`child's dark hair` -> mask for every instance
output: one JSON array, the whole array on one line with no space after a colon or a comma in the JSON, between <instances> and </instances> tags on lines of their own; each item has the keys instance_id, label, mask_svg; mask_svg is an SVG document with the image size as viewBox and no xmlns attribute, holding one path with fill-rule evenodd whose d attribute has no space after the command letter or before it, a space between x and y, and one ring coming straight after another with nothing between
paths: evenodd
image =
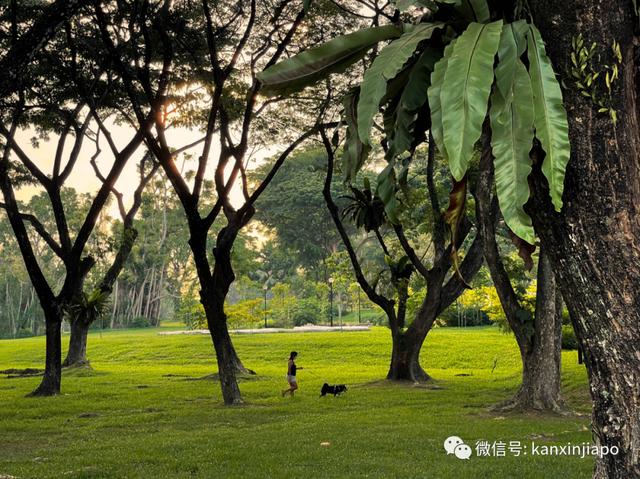
<instances>
[{"instance_id":1,"label":"child's dark hair","mask_svg":"<svg viewBox=\"0 0 640 479\"><path fill-rule=\"evenodd\" d=\"M295 358L298 354L296 351L292 351L290 354L289 360L294 360Z\"/></svg>"}]
</instances>

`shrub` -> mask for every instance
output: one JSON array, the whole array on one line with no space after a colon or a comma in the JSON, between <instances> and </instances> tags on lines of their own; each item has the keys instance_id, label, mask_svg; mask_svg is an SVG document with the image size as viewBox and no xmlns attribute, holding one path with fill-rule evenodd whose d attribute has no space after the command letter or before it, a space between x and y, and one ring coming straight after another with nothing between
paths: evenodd
<instances>
[{"instance_id":1,"label":"shrub","mask_svg":"<svg viewBox=\"0 0 640 479\"><path fill-rule=\"evenodd\" d=\"M134 328L143 328L150 327L151 325L150 321L146 318L142 316L137 316L130 321L129 326L129 327Z\"/></svg>"},{"instance_id":2,"label":"shrub","mask_svg":"<svg viewBox=\"0 0 640 479\"><path fill-rule=\"evenodd\" d=\"M263 324L264 312L263 300L259 298L241 301L231 305L227 304L225 308L229 327L233 329L248 328L254 328L262 324Z\"/></svg>"},{"instance_id":3,"label":"shrub","mask_svg":"<svg viewBox=\"0 0 640 479\"><path fill-rule=\"evenodd\" d=\"M186 325L188 329L202 329L206 328L207 324L205 312L203 306L197 299L189 297L181 299L178 309L175 315L175 319L181 321Z\"/></svg>"},{"instance_id":4,"label":"shrub","mask_svg":"<svg viewBox=\"0 0 640 479\"><path fill-rule=\"evenodd\" d=\"M317 324L321 321L322 315L322 309L316 300L307 298L298 301L294 307L292 317L294 326L301 326L305 324Z\"/></svg>"},{"instance_id":5,"label":"shrub","mask_svg":"<svg viewBox=\"0 0 640 479\"><path fill-rule=\"evenodd\" d=\"M489 315L483 310L476 309L475 307L467 307L454 303L439 315L436 325L447 327L457 327L463 325L467 327L489 325L495 322L501 323L495 319L493 322Z\"/></svg>"},{"instance_id":6,"label":"shrub","mask_svg":"<svg viewBox=\"0 0 640 479\"><path fill-rule=\"evenodd\" d=\"M373 325L378 326L384 326L388 328L389 326L388 319L386 315L387 314L382 313L381 314L373 315L368 318L366 322L368 322ZM407 313L407 323L409 323L412 318Z\"/></svg>"},{"instance_id":7,"label":"shrub","mask_svg":"<svg viewBox=\"0 0 640 479\"><path fill-rule=\"evenodd\" d=\"M562 328L562 349L567 350L578 350L578 344L573 327L570 325L564 325Z\"/></svg>"}]
</instances>

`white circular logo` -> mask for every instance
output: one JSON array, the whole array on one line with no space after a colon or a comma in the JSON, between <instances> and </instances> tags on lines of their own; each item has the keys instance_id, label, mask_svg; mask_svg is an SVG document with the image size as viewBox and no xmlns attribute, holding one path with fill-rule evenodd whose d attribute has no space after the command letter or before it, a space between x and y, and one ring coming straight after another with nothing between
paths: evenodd
<instances>
[{"instance_id":1,"label":"white circular logo","mask_svg":"<svg viewBox=\"0 0 640 479\"><path fill-rule=\"evenodd\" d=\"M455 456L459 459L468 460L472 454L472 450L471 447L463 443L464 444L460 444L455 448L454 452Z\"/></svg>"},{"instance_id":2,"label":"white circular logo","mask_svg":"<svg viewBox=\"0 0 640 479\"><path fill-rule=\"evenodd\" d=\"M464 442L460 437L456 436L451 436L446 439L444 443L444 447L448 455L449 454L454 454L455 449L459 445L464 444Z\"/></svg>"}]
</instances>

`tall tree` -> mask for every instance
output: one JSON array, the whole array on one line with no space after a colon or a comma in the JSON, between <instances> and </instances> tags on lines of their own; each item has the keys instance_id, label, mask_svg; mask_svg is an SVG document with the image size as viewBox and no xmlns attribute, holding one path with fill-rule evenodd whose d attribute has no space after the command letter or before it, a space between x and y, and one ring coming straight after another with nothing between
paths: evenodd
<instances>
[{"instance_id":1,"label":"tall tree","mask_svg":"<svg viewBox=\"0 0 640 479\"><path fill-rule=\"evenodd\" d=\"M133 199L131 205L127 208L123 194L113 185L111 191L116 199L122 222L120 237L111 262L106 271L95 288L87 291L84 284L78 286L78 291L67 307L67 315L70 325L70 335L67 355L63 363L63 367L89 366L89 362L87 358L87 339L89 329L93 322L99 319L106 313L107 301L112 293L115 282L122 271L133 248L138 232L134 225L134 219L141 205L143 191L156 172L159 166L150 155L145 154L140 162L139 169L139 180L138 185L133 193ZM91 161L96 175L103 184L107 181L100 170L96 160L100 152L99 144L96 136L96 143L97 151Z\"/></svg>"},{"instance_id":2,"label":"tall tree","mask_svg":"<svg viewBox=\"0 0 640 479\"><path fill-rule=\"evenodd\" d=\"M594 478L640 478L640 289L640 230L638 205L640 201L640 142L638 94L639 90L637 15L632 1L616 0L606 3L589 0L573 0L565 2L534 0L530 2L533 19L539 24L551 58L565 84L564 99L569 118L569 133L572 147L564 195L564 206L561 212L555 212L547 200L548 184L541 175L539 162L544 160L542 151L537 150L532 178L533 200L528 210L552 264L557 280L569 309L578 340L584 352L593 402L592 425L596 443L619 448L619 453L596 458ZM581 57L580 49L593 44L597 53L588 60L583 72L602 72L594 84L598 90L586 94L573 74L572 54Z\"/></svg>"},{"instance_id":3,"label":"tall tree","mask_svg":"<svg viewBox=\"0 0 640 479\"><path fill-rule=\"evenodd\" d=\"M556 284L550 261L544 250L540 250L538 263L536 300L534 314L527 310L513 285L500 254L495 230L499 219L498 201L493 191L493 160L490 146L485 138L485 147L480 161L479 182L477 197L478 223L484 238L484 256L495 288L510 329L514 334L520 352L523 368L521 385L513 398L496 406L500 410L524 410L531 409L562 412L565 408L561 392L562 298ZM520 241L521 252L532 268L533 262L531 255L534 249Z\"/></svg>"},{"instance_id":4,"label":"tall tree","mask_svg":"<svg viewBox=\"0 0 640 479\"><path fill-rule=\"evenodd\" d=\"M232 250L239 233L254 216L256 202L286 158L295 148L316 132L315 115L306 118L300 114L321 105L325 95L314 96L305 109L303 101L297 111L284 106L277 116L273 100L260 98L257 71L276 63L295 42L306 43L318 39L319 30L298 31L305 14L301 4L292 1L274 2L239 1L232 3L203 0L200 6L189 4L174 5L168 0L154 6L138 1L118 4L114 9L103 9L96 5L95 13L105 51L122 76L130 105L148 146L158 160L171 183L183 207L189 227L189 242L198 275L201 299L216 354L223 399L226 404L237 404L242 400L236 377L236 371L246 371L233 346L228 330L224 302L235 277L232 261ZM202 145L194 178L186 178L176 165L176 150L166 132L171 120L171 112L185 85L198 91L206 84L204 97L196 108L199 112L195 124L204 130ZM252 147L259 146L259 131L275 133L279 123L291 126L298 119L297 137L280 130L285 148L261 182L251 191L246 177ZM202 205L202 187L211 164L217 197L212 207ZM216 218L225 223L213 240L210 233ZM160 76L147 74L154 64L161 64ZM147 114L155 117L153 129L144 127ZM259 128L255 119L269 116L270 123ZM210 242L214 243L212 259L207 254ZM169 88L158 101L155 92ZM234 191L240 199L234 199Z\"/></svg>"},{"instance_id":5,"label":"tall tree","mask_svg":"<svg viewBox=\"0 0 640 479\"><path fill-rule=\"evenodd\" d=\"M419 357L424 342L437 317L461 295L482 264L482 234L476 233L459 268L459 274L451 274L454 268L450 253L461 248L463 243L471 231L471 223L466 217L459 232L447 246L445 232L446 225L433 179L434 175L435 150L432 146L429 150L426 170L428 190L427 200L432 210L432 237L435 252L431 264L427 264L423 255L419 255L410 243L401 220L391 223L384 209L384 202L373 193L366 179L363 191L351 186L355 204L341 213L331 194L336 147L332 145L323 129L322 136L328 159L327 173L323 193L332 218L346 248L358 282L369 299L385 312L391 332L393 348L387 378L393 380L407 380L415 382L423 382L431 379L420 364ZM377 282L369 281L365 276L362 266L342 219L345 213L350 214L358 226L374 233L385 258L394 295L386 295L377 290ZM426 293L414 318L407 318L408 287L411 276L414 271L426 282ZM390 246L381 233L381 228L386 225L395 233L398 253L394 259ZM452 197L450 207L460 208L460 198Z\"/></svg>"},{"instance_id":6,"label":"tall tree","mask_svg":"<svg viewBox=\"0 0 640 479\"><path fill-rule=\"evenodd\" d=\"M67 22L65 31L54 36L44 48L34 53L34 61L22 71L16 93L1 99L0 134L3 140L0 168L0 188L3 194L5 208L32 283L44 313L46 325L46 347L45 372L41 383L32 395L52 395L60 392L61 370L61 324L66 308L81 289L85 278L95 263L95 258L86 255L86 249L100 214L107 203L110 193L125 165L143 141L142 135L136 134L123 149L119 149L111 142L112 163L101 187L94 196L88 209L76 231L72 231L62 198L63 189L81 155L84 141L90 133L90 125L103 129L104 114L111 90L111 76L101 58L91 54L79 55L76 46L80 43L68 41L73 38L87 44L88 31L79 32L71 22ZM48 231L36 217L24 213L15 198L16 175L12 174L17 164L46 192L55 221L55 232ZM37 127L41 136L52 134L57 135L57 145L51 159L52 169L47 173L21 146L16 133L29 124ZM64 278L59 291L46 276L35 252L29 232L31 226L64 265ZM21 30L28 24L29 18L15 3L2 21L10 26L11 34L4 40L9 47L18 45ZM69 149L67 141L72 142Z\"/></svg>"},{"instance_id":7,"label":"tall tree","mask_svg":"<svg viewBox=\"0 0 640 479\"><path fill-rule=\"evenodd\" d=\"M282 166L270 187L261 197L257 204L259 208L255 219L274 231L280 243L291 249L298 267L303 267L307 273L313 275L317 281L327 281L326 258L336 250L340 240L338 233L333 227L331 217L323 204L324 202L321 192L325 176L326 161L324 150L316 147L295 152L290 161ZM255 178L260 179L267 174L271 161L249 173L249 179ZM337 197L346 192L336 184L332 188L333 196Z\"/></svg>"}]
</instances>

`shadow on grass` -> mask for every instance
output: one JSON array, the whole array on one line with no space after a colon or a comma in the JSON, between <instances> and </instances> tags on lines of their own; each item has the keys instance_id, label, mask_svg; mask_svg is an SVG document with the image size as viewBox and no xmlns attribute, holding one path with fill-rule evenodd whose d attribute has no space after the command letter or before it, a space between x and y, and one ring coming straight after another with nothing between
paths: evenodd
<instances>
[{"instance_id":1,"label":"shadow on grass","mask_svg":"<svg viewBox=\"0 0 640 479\"><path fill-rule=\"evenodd\" d=\"M446 388L438 384L433 380L426 382L415 382L407 380L397 380L381 379L352 385L355 388L386 388L390 387L431 390L444 390Z\"/></svg>"},{"instance_id":2,"label":"shadow on grass","mask_svg":"<svg viewBox=\"0 0 640 479\"><path fill-rule=\"evenodd\" d=\"M173 377L182 378L179 380L188 381L212 381L219 382L220 378L218 373L211 374L199 377L193 377L186 375L163 375L163 377ZM266 379L265 377L252 374L236 374L236 379L240 382L256 381Z\"/></svg>"},{"instance_id":3,"label":"shadow on grass","mask_svg":"<svg viewBox=\"0 0 640 479\"><path fill-rule=\"evenodd\" d=\"M20 369L10 368L12 369L1 370L0 374L7 375L6 379L11 379L18 378L39 376L43 374L44 370L34 368L30 368Z\"/></svg>"}]
</instances>

